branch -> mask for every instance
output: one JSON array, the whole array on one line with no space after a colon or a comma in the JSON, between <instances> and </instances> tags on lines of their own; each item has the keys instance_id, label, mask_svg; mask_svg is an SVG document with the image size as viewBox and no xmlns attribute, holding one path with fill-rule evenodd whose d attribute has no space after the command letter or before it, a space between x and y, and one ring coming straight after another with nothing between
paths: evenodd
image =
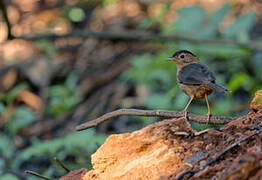
<instances>
[{"instance_id":1,"label":"branch","mask_svg":"<svg viewBox=\"0 0 262 180\"><path fill-rule=\"evenodd\" d=\"M8 18L6 7L4 3L4 0L0 0L0 8L2 12L5 23L6 22L8 30L8 35L7 39L11 40L12 39L15 37L13 36L11 30L11 26L10 22Z\"/></svg>"},{"instance_id":2,"label":"branch","mask_svg":"<svg viewBox=\"0 0 262 180\"><path fill-rule=\"evenodd\" d=\"M176 179L179 180L181 180L185 175L190 174L190 176L186 178L189 178L193 176L195 174L200 172L201 171L202 171L208 166L212 164L222 157L222 156L235 147L239 145L246 140L256 135L257 135L262 132L262 128L259 128L256 132L250 135L246 136L229 146L224 150L218 154L215 158L207 162L204 166L197 170L188 170L179 175Z\"/></svg>"},{"instance_id":3,"label":"branch","mask_svg":"<svg viewBox=\"0 0 262 180\"><path fill-rule=\"evenodd\" d=\"M125 115L128 116L152 116L156 117L173 118L177 118L185 116L183 111L176 111L156 110L148 110L128 109L120 109L118 110L114 111L106 114L96 119L82 124L76 127L76 130L79 131L94 127L103 122L116 117ZM225 124L231 121L236 118L231 117L221 116L211 116L209 123L214 124ZM189 113L188 115L189 119L189 120L201 123L206 123L207 121L207 116L203 115L197 115Z\"/></svg>"},{"instance_id":4,"label":"branch","mask_svg":"<svg viewBox=\"0 0 262 180\"><path fill-rule=\"evenodd\" d=\"M64 165L56 156L54 159L66 172L70 172L71 170Z\"/></svg>"},{"instance_id":5,"label":"branch","mask_svg":"<svg viewBox=\"0 0 262 180\"><path fill-rule=\"evenodd\" d=\"M144 41L153 40L166 42L183 41L189 41L195 43L206 43L215 44L228 45L237 46L250 49L258 49L262 50L262 43L260 43L256 41L250 41L247 43L242 43L238 41L232 40L209 39L204 39L191 37L187 37L178 35L174 35L170 36L158 34L151 33L139 32L131 31L123 33L121 32L113 33L115 32L93 32L89 30L87 31L76 30L72 32L64 35L59 35L52 33L43 34L39 35L33 35L21 36L15 37L20 39L29 40L50 39L54 39L72 37L92 38L101 39L117 40L130 41L130 40L137 41Z\"/></svg>"},{"instance_id":6,"label":"branch","mask_svg":"<svg viewBox=\"0 0 262 180\"><path fill-rule=\"evenodd\" d=\"M25 173L30 174L45 180L50 180L50 179L36 172L28 170L26 170Z\"/></svg>"}]
</instances>

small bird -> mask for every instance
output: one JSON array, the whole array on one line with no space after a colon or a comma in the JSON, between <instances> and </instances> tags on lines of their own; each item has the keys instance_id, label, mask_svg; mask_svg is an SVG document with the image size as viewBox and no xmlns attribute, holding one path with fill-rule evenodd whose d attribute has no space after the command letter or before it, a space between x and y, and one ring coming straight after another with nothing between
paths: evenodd
<instances>
[{"instance_id":1,"label":"small bird","mask_svg":"<svg viewBox=\"0 0 262 180\"><path fill-rule=\"evenodd\" d=\"M210 108L208 100L208 96L214 91L221 92L219 93L224 93L231 92L230 90L220 85L216 84L215 80L216 80L213 74L208 68L207 66L201 63L200 62L195 54L187 50L181 50L176 52L175 52L172 57L166 58L167 61L172 61L176 63L177 67L177 82L180 88L189 96L190 96L190 99L186 106L184 110L186 120L188 117L188 108L191 103L193 99L201 99L205 98L208 110L207 115L208 116L207 121L207 125L209 121L211 116Z\"/></svg>"}]
</instances>

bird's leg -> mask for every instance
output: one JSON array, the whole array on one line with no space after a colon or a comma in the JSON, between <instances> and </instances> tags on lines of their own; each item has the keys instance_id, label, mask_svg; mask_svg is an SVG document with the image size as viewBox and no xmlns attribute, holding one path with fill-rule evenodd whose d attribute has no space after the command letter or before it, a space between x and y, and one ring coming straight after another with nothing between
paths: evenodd
<instances>
[{"instance_id":1,"label":"bird's leg","mask_svg":"<svg viewBox=\"0 0 262 180\"><path fill-rule=\"evenodd\" d=\"M208 125L210 118L212 115L210 111L210 108L208 100L207 94L205 94L205 98L208 110L207 117L208 115L207 122Z\"/></svg>"},{"instance_id":2,"label":"bird's leg","mask_svg":"<svg viewBox=\"0 0 262 180\"><path fill-rule=\"evenodd\" d=\"M188 117L188 108L194 98L194 96L191 96L190 99L187 104L184 110L185 114L184 116L187 121Z\"/></svg>"}]
</instances>

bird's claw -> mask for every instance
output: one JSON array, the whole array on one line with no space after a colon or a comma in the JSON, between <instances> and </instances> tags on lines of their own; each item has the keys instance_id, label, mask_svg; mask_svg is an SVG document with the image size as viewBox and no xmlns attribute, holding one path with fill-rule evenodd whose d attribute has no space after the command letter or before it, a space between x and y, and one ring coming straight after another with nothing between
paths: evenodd
<instances>
[{"instance_id":1,"label":"bird's claw","mask_svg":"<svg viewBox=\"0 0 262 180\"><path fill-rule=\"evenodd\" d=\"M208 131L212 129L209 128L198 132L196 132L192 135L196 136L199 136L203 134L208 132Z\"/></svg>"},{"instance_id":2,"label":"bird's claw","mask_svg":"<svg viewBox=\"0 0 262 180\"><path fill-rule=\"evenodd\" d=\"M207 120L206 124L209 124L210 119L212 115L211 113L207 113Z\"/></svg>"},{"instance_id":3,"label":"bird's claw","mask_svg":"<svg viewBox=\"0 0 262 180\"><path fill-rule=\"evenodd\" d=\"M184 118L187 120L189 120L188 114L188 110L185 110L184 113Z\"/></svg>"}]
</instances>

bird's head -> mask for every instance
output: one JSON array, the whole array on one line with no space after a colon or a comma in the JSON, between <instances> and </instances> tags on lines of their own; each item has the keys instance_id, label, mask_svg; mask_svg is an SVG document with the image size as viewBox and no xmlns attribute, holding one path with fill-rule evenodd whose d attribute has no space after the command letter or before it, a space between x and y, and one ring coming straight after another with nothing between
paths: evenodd
<instances>
[{"instance_id":1,"label":"bird's head","mask_svg":"<svg viewBox=\"0 0 262 180\"><path fill-rule=\"evenodd\" d=\"M171 57L164 59L168 61L172 61L174 62L178 65L184 65L192 63L197 62L199 61L197 57L191 52L187 50L182 50L175 52Z\"/></svg>"}]
</instances>

